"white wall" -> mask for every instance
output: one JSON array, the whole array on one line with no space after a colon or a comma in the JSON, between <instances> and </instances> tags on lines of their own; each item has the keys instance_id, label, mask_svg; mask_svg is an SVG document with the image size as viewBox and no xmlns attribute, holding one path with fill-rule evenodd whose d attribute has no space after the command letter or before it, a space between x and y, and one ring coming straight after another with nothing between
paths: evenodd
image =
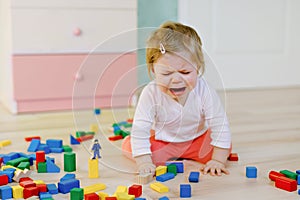
<instances>
[{"instance_id":1,"label":"white wall","mask_svg":"<svg viewBox=\"0 0 300 200\"><path fill-rule=\"evenodd\" d=\"M179 21L192 26L200 33L206 50L216 64L217 68L213 70L208 69L208 77L213 81L216 76L211 74L210 71L219 71L225 88L230 89L266 87L280 87L300 85L300 68L298 60L300 49L300 28L299 24L300 20L300 0L196 0L179 0L178 13L178 17Z\"/></svg>"}]
</instances>

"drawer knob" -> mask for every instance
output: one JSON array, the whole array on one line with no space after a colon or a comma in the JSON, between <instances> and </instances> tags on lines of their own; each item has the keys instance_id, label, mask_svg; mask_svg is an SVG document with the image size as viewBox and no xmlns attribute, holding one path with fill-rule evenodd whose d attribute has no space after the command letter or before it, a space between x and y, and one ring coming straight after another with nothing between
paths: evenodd
<instances>
[{"instance_id":1,"label":"drawer knob","mask_svg":"<svg viewBox=\"0 0 300 200\"><path fill-rule=\"evenodd\" d=\"M81 73L76 73L74 77L74 80L79 81L83 80L83 75L79 74Z\"/></svg>"},{"instance_id":2,"label":"drawer knob","mask_svg":"<svg viewBox=\"0 0 300 200\"><path fill-rule=\"evenodd\" d=\"M75 28L73 31L73 35L75 36L79 36L83 33L82 32L80 28Z\"/></svg>"}]
</instances>

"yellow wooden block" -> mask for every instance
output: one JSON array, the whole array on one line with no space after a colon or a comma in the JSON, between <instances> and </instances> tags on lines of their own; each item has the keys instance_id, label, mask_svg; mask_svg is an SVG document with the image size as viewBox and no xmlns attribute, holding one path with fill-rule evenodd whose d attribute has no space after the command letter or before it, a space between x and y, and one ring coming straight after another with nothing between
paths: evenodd
<instances>
[{"instance_id":1,"label":"yellow wooden block","mask_svg":"<svg viewBox=\"0 0 300 200\"><path fill-rule=\"evenodd\" d=\"M24 171L20 169L10 165L4 165L1 167L1 171L2 170L13 168L14 169Z\"/></svg>"},{"instance_id":2,"label":"yellow wooden block","mask_svg":"<svg viewBox=\"0 0 300 200\"><path fill-rule=\"evenodd\" d=\"M128 195L127 192L120 192L116 193L117 195L117 199L120 200L134 200L135 198L135 196L133 195Z\"/></svg>"},{"instance_id":3,"label":"yellow wooden block","mask_svg":"<svg viewBox=\"0 0 300 200\"><path fill-rule=\"evenodd\" d=\"M109 194L103 192L99 192L98 195L100 198L100 200L105 200L106 197L109 197Z\"/></svg>"},{"instance_id":4,"label":"yellow wooden block","mask_svg":"<svg viewBox=\"0 0 300 200\"><path fill-rule=\"evenodd\" d=\"M161 183L157 182L153 183L150 184L150 188L151 188L156 191L160 193L164 193L169 191L169 188Z\"/></svg>"},{"instance_id":5,"label":"yellow wooden block","mask_svg":"<svg viewBox=\"0 0 300 200\"><path fill-rule=\"evenodd\" d=\"M32 181L37 184L36 185L44 184L46 183L42 180L36 180Z\"/></svg>"},{"instance_id":6,"label":"yellow wooden block","mask_svg":"<svg viewBox=\"0 0 300 200\"><path fill-rule=\"evenodd\" d=\"M157 176L167 173L167 166L158 166L156 169L156 176Z\"/></svg>"},{"instance_id":7,"label":"yellow wooden block","mask_svg":"<svg viewBox=\"0 0 300 200\"><path fill-rule=\"evenodd\" d=\"M87 186L83 188L84 192L84 194L94 193L98 191L106 189L106 185L101 183L96 183L98 184L92 184L94 185Z\"/></svg>"},{"instance_id":8,"label":"yellow wooden block","mask_svg":"<svg viewBox=\"0 0 300 200\"><path fill-rule=\"evenodd\" d=\"M13 198L18 199L24 198L23 197L23 192L24 188L19 185L14 185L16 186L11 186L13 195Z\"/></svg>"},{"instance_id":9,"label":"yellow wooden block","mask_svg":"<svg viewBox=\"0 0 300 200\"><path fill-rule=\"evenodd\" d=\"M91 178L98 178L99 176L99 170L98 163L98 159L89 159L88 164L88 177Z\"/></svg>"},{"instance_id":10,"label":"yellow wooden block","mask_svg":"<svg viewBox=\"0 0 300 200\"><path fill-rule=\"evenodd\" d=\"M93 132L97 133L99 130L98 125L96 124L91 124L90 127L90 131Z\"/></svg>"},{"instance_id":11,"label":"yellow wooden block","mask_svg":"<svg viewBox=\"0 0 300 200\"><path fill-rule=\"evenodd\" d=\"M1 148L5 146L7 146L11 144L11 140L2 140L4 141L0 141L0 148Z\"/></svg>"},{"instance_id":12,"label":"yellow wooden block","mask_svg":"<svg viewBox=\"0 0 300 200\"><path fill-rule=\"evenodd\" d=\"M123 193L121 192L127 193L128 189L127 190L127 186L118 186L115 192L116 193Z\"/></svg>"}]
</instances>

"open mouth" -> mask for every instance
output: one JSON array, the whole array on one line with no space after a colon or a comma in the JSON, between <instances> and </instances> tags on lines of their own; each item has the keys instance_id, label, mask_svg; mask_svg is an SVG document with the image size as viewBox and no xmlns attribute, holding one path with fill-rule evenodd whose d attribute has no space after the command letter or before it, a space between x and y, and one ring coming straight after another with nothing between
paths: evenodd
<instances>
[{"instance_id":1,"label":"open mouth","mask_svg":"<svg viewBox=\"0 0 300 200\"><path fill-rule=\"evenodd\" d=\"M186 89L186 87L183 87L179 88L171 88L169 89L172 94L178 96L184 93Z\"/></svg>"}]
</instances>

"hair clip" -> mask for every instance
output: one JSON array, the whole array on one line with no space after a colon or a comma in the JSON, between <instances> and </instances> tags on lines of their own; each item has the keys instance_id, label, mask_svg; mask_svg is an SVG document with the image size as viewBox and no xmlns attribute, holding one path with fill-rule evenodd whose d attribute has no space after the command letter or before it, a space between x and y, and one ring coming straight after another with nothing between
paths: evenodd
<instances>
[{"instance_id":1,"label":"hair clip","mask_svg":"<svg viewBox=\"0 0 300 200\"><path fill-rule=\"evenodd\" d=\"M166 50L162 43L160 43L160 48L159 49L162 54L165 54L166 52Z\"/></svg>"}]
</instances>

